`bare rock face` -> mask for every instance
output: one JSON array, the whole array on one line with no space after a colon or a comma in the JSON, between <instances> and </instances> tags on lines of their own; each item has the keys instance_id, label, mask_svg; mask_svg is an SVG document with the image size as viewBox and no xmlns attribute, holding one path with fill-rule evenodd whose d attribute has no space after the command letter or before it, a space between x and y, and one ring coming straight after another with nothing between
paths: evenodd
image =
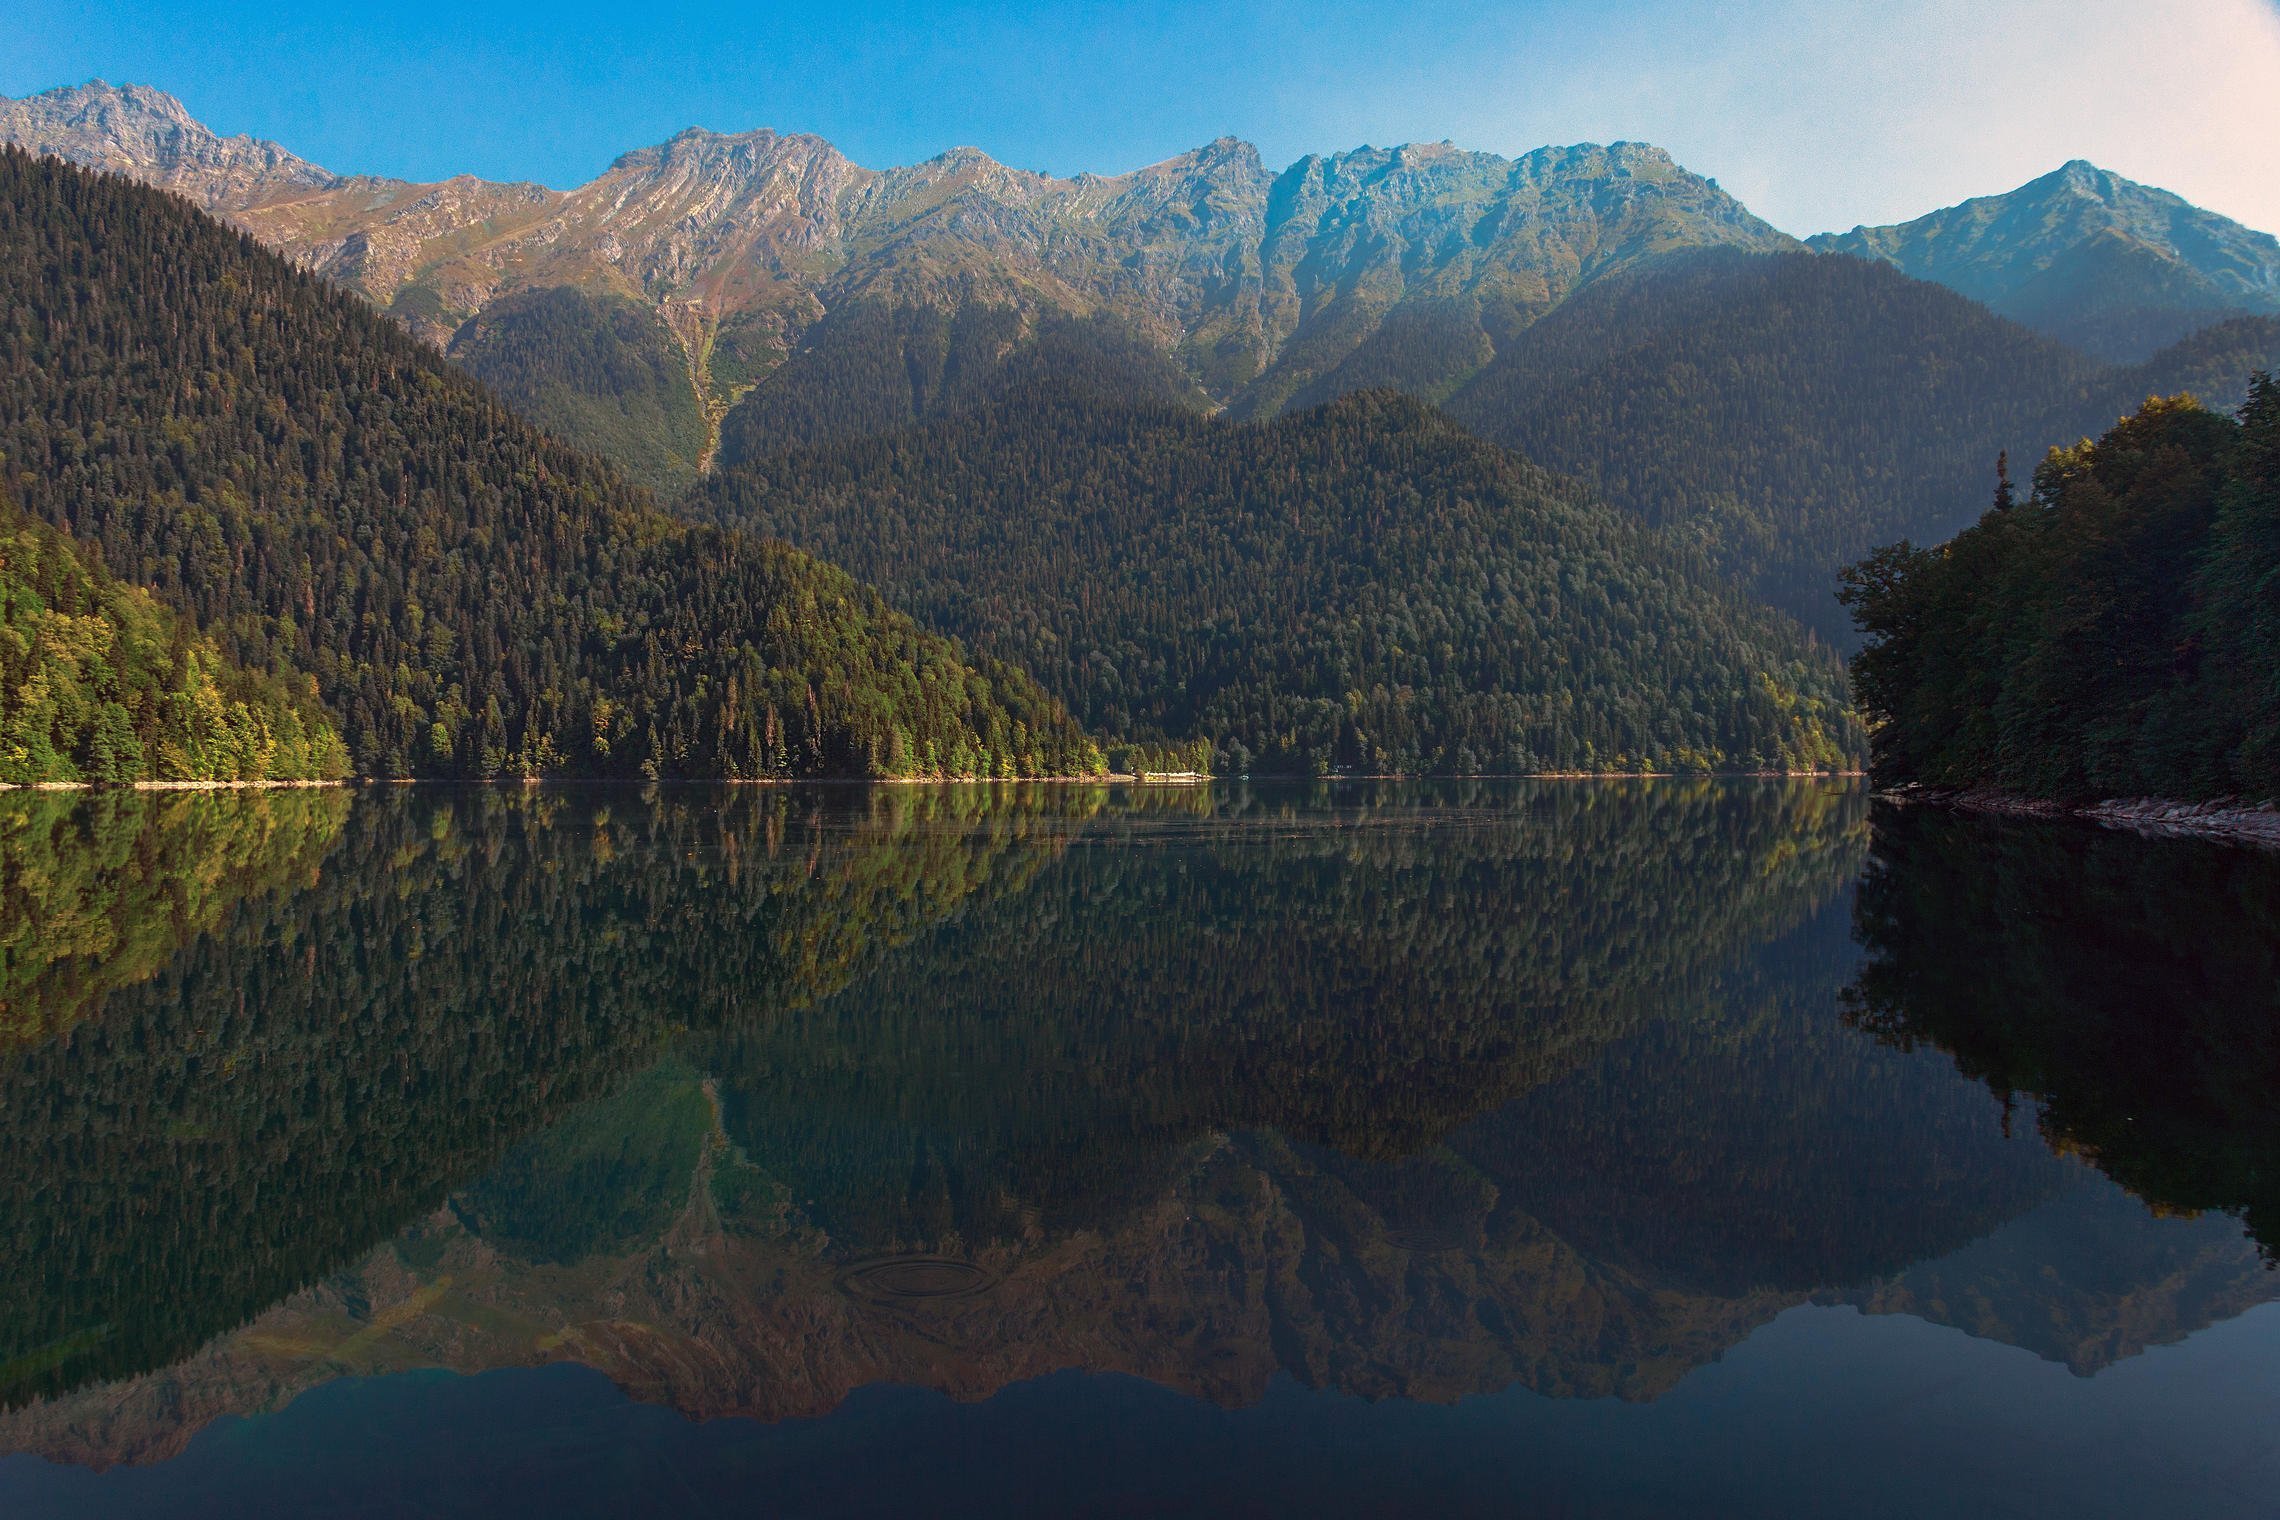
<instances>
[{"instance_id":1,"label":"bare rock face","mask_svg":"<svg viewBox=\"0 0 2280 1520\"><path fill-rule=\"evenodd\" d=\"M569 284L642 302L696 357L724 325L766 334L746 351L738 381L754 379L834 310L854 305L1108 317L1162 346L1213 400L1269 412L1339 368L1405 305L1462 311L1460 351L1476 369L1499 342L1595 275L1667 248L1708 244L1756 249L1795 246L1713 186L1642 144L1546 149L1517 160L1430 144L1308 158L1274 178L1251 145L1229 137L1131 173L1061 178L1010 168L969 147L885 172L858 167L821 138L762 130L730 135L695 129L623 156L595 180L567 192L458 177L432 186L327 173L268 143L215 136L161 91L94 84L0 104L0 138L162 184L232 218L275 248L392 310L438 345L503 293Z\"/></svg>"},{"instance_id":2,"label":"bare rock face","mask_svg":"<svg viewBox=\"0 0 2280 1520\"><path fill-rule=\"evenodd\" d=\"M223 138L193 119L178 99L145 85L115 87L99 80L15 100L0 99L0 140L92 167L118 172L184 195L215 211L235 210L275 196L334 189L340 178L273 143L242 135Z\"/></svg>"}]
</instances>

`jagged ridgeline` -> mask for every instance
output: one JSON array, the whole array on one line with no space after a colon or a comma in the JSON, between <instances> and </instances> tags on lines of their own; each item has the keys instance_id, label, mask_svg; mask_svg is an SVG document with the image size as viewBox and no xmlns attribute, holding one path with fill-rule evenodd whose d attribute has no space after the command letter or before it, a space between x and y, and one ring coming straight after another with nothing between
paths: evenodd
<instances>
[{"instance_id":1,"label":"jagged ridgeline","mask_svg":"<svg viewBox=\"0 0 2280 1520\"><path fill-rule=\"evenodd\" d=\"M1959 818L1943 810L1906 808L1878 820L1875 849L1856 904L1856 932L1870 956L1847 998L1852 1018L1901 1046L1935 1044L2006 1100L2026 1099L2050 1143L2087 1159L2157 1208L2239 1213L2268 1254L2280 1252L2280 938L2280 861L2263 852L2193 841L2151 840L2076 824Z\"/></svg>"},{"instance_id":2,"label":"jagged ridgeline","mask_svg":"<svg viewBox=\"0 0 2280 1520\"><path fill-rule=\"evenodd\" d=\"M310 780L336 778L348 772L348 751L310 689L295 693L282 683L238 668L144 589L120 583L81 556L67 537L25 515L0 491L0 782L17 785L61 781L123 782L149 777L178 781Z\"/></svg>"},{"instance_id":3,"label":"jagged ridgeline","mask_svg":"<svg viewBox=\"0 0 2280 1520\"><path fill-rule=\"evenodd\" d=\"M1029 671L1092 726L1140 738L1209 738L1236 771L1482 772L1844 768L1863 747L1835 657L1636 525L1408 398L1375 391L1272 422L1230 425L1171 407L1112 403L1045 370L976 406L913 430L779 457L724 476L691 498L695 512L781 538L848 566L935 626Z\"/></svg>"},{"instance_id":4,"label":"jagged ridgeline","mask_svg":"<svg viewBox=\"0 0 2280 1520\"><path fill-rule=\"evenodd\" d=\"M2280 385L2261 375L2236 420L2181 398L2151 401L2095 441L2052 452L2035 472L2032 500L2017 501L2007 479L1981 522L1938 549L1893 545L1847 571L1846 596L1869 642L1853 664L1862 706L1875 720L1875 769L1888 784L1995 788L2064 802L2129 796L2280 798L2280 404Z\"/></svg>"},{"instance_id":5,"label":"jagged ridgeline","mask_svg":"<svg viewBox=\"0 0 2280 1520\"><path fill-rule=\"evenodd\" d=\"M191 618L225 657L295 688L312 677L360 773L460 776L545 773L614 775L1063 774L1099 768L1099 753L1059 706L1016 670L969 664L954 643L925 633L843 573L775 544L670 522L608 469L546 438L390 321L162 192L8 149L0 157L0 477L28 509Z\"/></svg>"},{"instance_id":6,"label":"jagged ridgeline","mask_svg":"<svg viewBox=\"0 0 2280 1520\"><path fill-rule=\"evenodd\" d=\"M2241 315L2280 313L2280 242L2153 187L2143 186L2078 159L2007 194L1977 198L1901 224L1815 236L1810 246L1885 261L1922 279L1940 281L2027 325L2103 358L2133 362L2215 321Z\"/></svg>"}]
</instances>

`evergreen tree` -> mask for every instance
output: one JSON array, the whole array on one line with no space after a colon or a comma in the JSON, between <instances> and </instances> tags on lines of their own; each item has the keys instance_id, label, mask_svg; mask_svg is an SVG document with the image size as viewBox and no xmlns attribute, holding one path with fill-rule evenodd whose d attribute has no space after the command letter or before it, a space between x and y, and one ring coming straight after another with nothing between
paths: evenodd
<instances>
[{"instance_id":1,"label":"evergreen tree","mask_svg":"<svg viewBox=\"0 0 2280 1520\"><path fill-rule=\"evenodd\" d=\"M1098 749L1029 678L924 632L844 574L780 545L669 520L607 468L548 439L392 322L163 192L9 149L0 156L0 485L120 577L150 586L227 659L297 691L313 680L360 773L394 775L799 776L970 770L989 775L1097 770ZM165 769L169 750L146 739L143 765Z\"/></svg>"},{"instance_id":2,"label":"evergreen tree","mask_svg":"<svg viewBox=\"0 0 2280 1520\"><path fill-rule=\"evenodd\" d=\"M1933 551L1891 545L1845 570L1842 595L1868 642L1851 666L1856 695L1871 725L1875 772L1888 784L1999 788L2043 798L2280 796L2280 469L2275 468L2280 399L2269 376L2259 375L2236 419L2208 411L2187 397L2151 400L2096 441L2054 450L2036 470L2031 508L1993 509L1974 527Z\"/></svg>"}]
</instances>

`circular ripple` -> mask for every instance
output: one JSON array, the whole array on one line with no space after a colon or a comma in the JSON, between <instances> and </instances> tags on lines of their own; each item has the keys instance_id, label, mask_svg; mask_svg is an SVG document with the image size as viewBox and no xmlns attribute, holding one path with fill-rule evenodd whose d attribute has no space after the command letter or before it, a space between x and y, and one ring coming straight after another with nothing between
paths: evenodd
<instances>
[{"instance_id":1,"label":"circular ripple","mask_svg":"<svg viewBox=\"0 0 2280 1520\"><path fill-rule=\"evenodd\" d=\"M1459 1223L1423 1222L1391 1227L1386 1232L1386 1239L1397 1248L1420 1254L1432 1254L1464 1249L1471 1244L1471 1232Z\"/></svg>"},{"instance_id":2,"label":"circular ripple","mask_svg":"<svg viewBox=\"0 0 2280 1520\"><path fill-rule=\"evenodd\" d=\"M843 1294L874 1302L901 1303L960 1299L983 1293L996 1285L998 1277L976 1264L947 1257L914 1255L878 1258L853 1264L840 1273L837 1282Z\"/></svg>"}]
</instances>

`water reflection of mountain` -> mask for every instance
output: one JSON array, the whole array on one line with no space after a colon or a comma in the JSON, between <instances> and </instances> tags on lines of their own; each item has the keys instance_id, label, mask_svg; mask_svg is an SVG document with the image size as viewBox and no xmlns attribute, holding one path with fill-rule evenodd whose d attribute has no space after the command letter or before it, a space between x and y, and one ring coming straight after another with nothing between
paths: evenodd
<instances>
[{"instance_id":1,"label":"water reflection of mountain","mask_svg":"<svg viewBox=\"0 0 2280 1520\"><path fill-rule=\"evenodd\" d=\"M1356 1157L1401 1158L1675 1011L1713 1018L1754 951L1830 903L1852 876L1863 842L1859 797L1845 788L1696 786L1539 787L1496 807L1456 798L1424 817L1361 805L1327 813L1237 802L1238 821L1182 831L1124 827L1097 831L1019 895L976 904L861 984L773 1019L738 1023L699 1060L718 1076L727 1134L781 1174L826 1230L882 1248L923 1249L1103 1221L1157 1191L1190 1142L1222 1130L1266 1128Z\"/></svg>"},{"instance_id":2,"label":"water reflection of mountain","mask_svg":"<svg viewBox=\"0 0 2280 1520\"><path fill-rule=\"evenodd\" d=\"M0 1061L0 1102L11 1121L0 1143L0 1282L0 1399L160 1365L370 1249L497 1160L505 1146L655 1062L677 1030L817 996L975 891L1013 890L1058 847L1039 821L1098 804L1081 793L1037 794L980 807L980 821L935 827L987 798L902 790L829 799L747 790L729 794L467 790L367 796L357 802L328 855L285 851L303 886L256 896L277 871L235 872L242 901L225 913L208 892L212 933L178 919L168 873L199 879L215 856L269 861L267 814L212 797L145 812L124 855L155 884L103 869L123 944L173 940L111 978L100 1010ZM0 939L44 944L20 922L40 908L11 892ZM41 1008L57 1002L36 984L20 1001Z\"/></svg>"},{"instance_id":3,"label":"water reflection of mountain","mask_svg":"<svg viewBox=\"0 0 2280 1520\"><path fill-rule=\"evenodd\" d=\"M64 1045L79 1065L21 1067L18 1094L124 1076L119 1051L159 1051L221 1003L202 978L262 989L259 1061L304 1035L358 1100L296 1108L294 1083L258 1078L227 1146L178 1159L150 1137L209 1095L210 1065L130 1090L142 1137L81 1166L72 1196L107 1201L174 1163L290 1191L303 1181L260 1158L348 1147L287 1204L330 1211L310 1247L257 1205L171 1217L163 1229L57 1206L39 1223L195 1302L94 1343L163 1362L274 1298L286 1300L170 1368L109 1386L63 1390L133 1359L76 1354L41 1373L51 1396L0 1421L0 1443L96 1461L162 1455L215 1412L261 1407L341 1372L579 1360L692 1413L812 1414L872 1381L920 1382L970 1397L1061 1366L1124 1370L1227 1403L1254 1399L1274 1372L1368 1395L1444 1399L1519 1382L1550 1393L1652 1397L1784 1306L1817 1292L1952 1321L2089 1367L2240 1308L2267 1289L2236 1230L2146 1217L2025 1134L2005 1138L1996 1103L1937 1063L1868 1041L1831 1016L1854 964L1845 887L1864 847L1858 795L1810 787L1555 787L1429 794L1426 816L1365 793L1325 809L1241 794L1140 813L1085 792L818 794L424 794L360 808L327 871L340 901L258 904ZM22 1331L53 1344L132 1307L51 1284ZM270 995L323 932L365 950L320 996ZM2033 1261L2088 1218L2106 1273L2053 1278ZM342 1013L395 1020L377 1035L328 1033Z\"/></svg>"},{"instance_id":4,"label":"water reflection of mountain","mask_svg":"<svg viewBox=\"0 0 2280 1520\"><path fill-rule=\"evenodd\" d=\"M2188 840L2155 839L2074 825L1958 818L1934 811L1899 809L1879 817L1876 850L1858 895L1858 935L1870 954L1847 998L1858 1024L1900 1047L1933 1045L2036 1123L2052 1145L2082 1156L2159 1209L2237 1212L2268 1250L2280 1248L2280 855Z\"/></svg>"}]
</instances>

